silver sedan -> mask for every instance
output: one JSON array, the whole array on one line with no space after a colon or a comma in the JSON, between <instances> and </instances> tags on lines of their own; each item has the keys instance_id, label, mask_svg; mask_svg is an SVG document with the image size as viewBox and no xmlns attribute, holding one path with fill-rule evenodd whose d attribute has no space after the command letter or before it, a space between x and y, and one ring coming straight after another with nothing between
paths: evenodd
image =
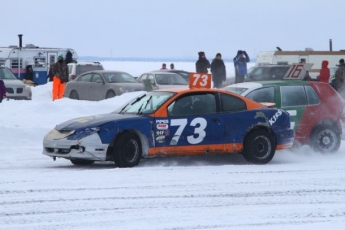
<instances>
[{"instance_id":1,"label":"silver sedan","mask_svg":"<svg viewBox=\"0 0 345 230\"><path fill-rule=\"evenodd\" d=\"M64 96L73 99L80 100L84 100L97 101L114 97L122 94L128 92L141 91L145 90L143 84L138 82L133 76L128 73L120 71L102 70L98 70L96 71L90 71L78 76L74 81L69 81L66 85L65 92Z\"/></svg>"},{"instance_id":2,"label":"silver sedan","mask_svg":"<svg viewBox=\"0 0 345 230\"><path fill-rule=\"evenodd\" d=\"M23 100L31 100L32 98L32 94L31 87L24 84L21 80L17 79L13 73L6 67L1 66L0 69L0 77L4 82L6 89L6 98L10 99Z\"/></svg>"}]
</instances>

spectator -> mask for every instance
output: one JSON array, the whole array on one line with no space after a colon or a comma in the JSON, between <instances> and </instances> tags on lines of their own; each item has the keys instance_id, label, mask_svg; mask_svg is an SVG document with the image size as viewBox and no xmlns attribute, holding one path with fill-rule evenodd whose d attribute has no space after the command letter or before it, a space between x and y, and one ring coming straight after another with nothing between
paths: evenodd
<instances>
[{"instance_id":1,"label":"spectator","mask_svg":"<svg viewBox=\"0 0 345 230\"><path fill-rule=\"evenodd\" d=\"M305 76L303 78L304 81L311 81L312 80L309 74L309 71L306 71ZM306 59L302 58L301 60L300 58L300 64L306 64Z\"/></svg>"},{"instance_id":2,"label":"spectator","mask_svg":"<svg viewBox=\"0 0 345 230\"><path fill-rule=\"evenodd\" d=\"M170 69L173 70L175 69L174 64L172 62L170 65Z\"/></svg>"},{"instance_id":3,"label":"spectator","mask_svg":"<svg viewBox=\"0 0 345 230\"><path fill-rule=\"evenodd\" d=\"M345 97L345 68L344 59L340 59L339 62L339 66L335 74L335 80L334 84L335 88L344 99Z\"/></svg>"},{"instance_id":4,"label":"spectator","mask_svg":"<svg viewBox=\"0 0 345 230\"><path fill-rule=\"evenodd\" d=\"M329 62L327 60L323 60L322 62L322 66L320 70L319 76L319 80L320 82L324 82L329 83L330 75L330 69L328 67Z\"/></svg>"},{"instance_id":5,"label":"spectator","mask_svg":"<svg viewBox=\"0 0 345 230\"><path fill-rule=\"evenodd\" d=\"M201 52L198 52L199 58L196 62L196 72L199 73L208 73L208 69L211 67L210 63L205 56L205 53L203 51L199 51Z\"/></svg>"},{"instance_id":6,"label":"spectator","mask_svg":"<svg viewBox=\"0 0 345 230\"><path fill-rule=\"evenodd\" d=\"M54 64L53 69L53 75L54 73L53 82L53 91L52 89L53 96L53 100L60 99L63 97L65 89L65 86L68 81L69 73L68 67L66 63L65 63L63 59L63 55L59 55L58 57L58 61Z\"/></svg>"},{"instance_id":7,"label":"spectator","mask_svg":"<svg viewBox=\"0 0 345 230\"><path fill-rule=\"evenodd\" d=\"M224 62L220 53L217 53L215 57L212 61L211 66L212 79L214 88L221 88L222 86L222 82L226 80L226 68Z\"/></svg>"},{"instance_id":8,"label":"spectator","mask_svg":"<svg viewBox=\"0 0 345 230\"><path fill-rule=\"evenodd\" d=\"M235 80L238 75L237 66L235 63L236 57L242 53L242 52L243 51L239 50L238 49L237 54L233 59L234 66L235 72Z\"/></svg>"},{"instance_id":9,"label":"spectator","mask_svg":"<svg viewBox=\"0 0 345 230\"><path fill-rule=\"evenodd\" d=\"M166 63L163 63L162 66L161 70L166 70L167 68L166 67Z\"/></svg>"},{"instance_id":10,"label":"spectator","mask_svg":"<svg viewBox=\"0 0 345 230\"><path fill-rule=\"evenodd\" d=\"M53 80L54 75L53 72L53 64L51 65L50 66L47 77L47 83L48 81L52 82Z\"/></svg>"},{"instance_id":11,"label":"spectator","mask_svg":"<svg viewBox=\"0 0 345 230\"><path fill-rule=\"evenodd\" d=\"M6 93L7 91L3 80L1 78L0 81L0 104L5 97L6 97Z\"/></svg>"},{"instance_id":12,"label":"spectator","mask_svg":"<svg viewBox=\"0 0 345 230\"><path fill-rule=\"evenodd\" d=\"M234 63L237 74L237 76L235 76L235 83L239 83L244 82L244 78L247 73L247 63L250 62L250 59L246 51L242 51L240 49L237 55L234 59Z\"/></svg>"}]
</instances>

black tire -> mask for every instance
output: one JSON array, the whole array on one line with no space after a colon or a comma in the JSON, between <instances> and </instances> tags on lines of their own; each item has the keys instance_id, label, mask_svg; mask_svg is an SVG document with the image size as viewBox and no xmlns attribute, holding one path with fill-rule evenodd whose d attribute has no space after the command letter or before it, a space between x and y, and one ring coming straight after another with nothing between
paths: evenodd
<instances>
[{"instance_id":1,"label":"black tire","mask_svg":"<svg viewBox=\"0 0 345 230\"><path fill-rule=\"evenodd\" d=\"M75 165L90 165L94 163L94 161L90 160L73 159L70 159L71 163Z\"/></svg>"},{"instance_id":2,"label":"black tire","mask_svg":"<svg viewBox=\"0 0 345 230\"><path fill-rule=\"evenodd\" d=\"M129 133L120 134L122 135L117 139L115 144L114 147L114 158L115 164L119 167L133 167L137 165L138 165L142 155L142 149L140 141L137 135L136 134L127 132Z\"/></svg>"},{"instance_id":3,"label":"black tire","mask_svg":"<svg viewBox=\"0 0 345 230\"><path fill-rule=\"evenodd\" d=\"M274 137L268 131L264 130L256 130L246 136L244 143L244 150L243 155L245 159L249 162L257 164L265 164L271 161L274 156L276 148L276 142Z\"/></svg>"},{"instance_id":4,"label":"black tire","mask_svg":"<svg viewBox=\"0 0 345 230\"><path fill-rule=\"evenodd\" d=\"M69 97L70 99L79 100L79 96L78 93L74 90L70 93Z\"/></svg>"},{"instance_id":5,"label":"black tire","mask_svg":"<svg viewBox=\"0 0 345 230\"><path fill-rule=\"evenodd\" d=\"M111 90L107 92L106 95L106 99L112 98L116 96L115 92Z\"/></svg>"},{"instance_id":6,"label":"black tire","mask_svg":"<svg viewBox=\"0 0 345 230\"><path fill-rule=\"evenodd\" d=\"M310 146L315 150L313 151L324 153L333 153L338 151L340 147L341 142L341 138L339 132L333 127L329 125L323 125L315 128L314 132L312 133Z\"/></svg>"}]
</instances>

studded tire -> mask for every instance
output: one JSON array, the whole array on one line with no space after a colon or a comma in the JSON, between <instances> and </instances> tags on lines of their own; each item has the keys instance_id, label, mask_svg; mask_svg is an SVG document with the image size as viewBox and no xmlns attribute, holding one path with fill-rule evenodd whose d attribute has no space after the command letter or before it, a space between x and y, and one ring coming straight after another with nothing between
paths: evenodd
<instances>
[{"instance_id":1,"label":"studded tire","mask_svg":"<svg viewBox=\"0 0 345 230\"><path fill-rule=\"evenodd\" d=\"M322 125L317 127L316 127L314 131L311 136L311 140L310 145L314 150L314 151L324 153L333 153L338 151L340 147L341 142L341 138L339 132L333 127L329 125Z\"/></svg>"},{"instance_id":2,"label":"studded tire","mask_svg":"<svg viewBox=\"0 0 345 230\"><path fill-rule=\"evenodd\" d=\"M137 135L133 133L127 132L128 133L121 134L121 135L116 141L114 147L113 155L115 163L118 167L133 167L137 165L138 165L142 155L142 148L140 140Z\"/></svg>"},{"instance_id":3,"label":"studded tire","mask_svg":"<svg viewBox=\"0 0 345 230\"><path fill-rule=\"evenodd\" d=\"M243 157L249 162L257 164L265 164L271 161L274 156L276 148L276 142L274 137L268 131L264 130L256 130L247 135L246 139L245 137L244 146Z\"/></svg>"}]
</instances>

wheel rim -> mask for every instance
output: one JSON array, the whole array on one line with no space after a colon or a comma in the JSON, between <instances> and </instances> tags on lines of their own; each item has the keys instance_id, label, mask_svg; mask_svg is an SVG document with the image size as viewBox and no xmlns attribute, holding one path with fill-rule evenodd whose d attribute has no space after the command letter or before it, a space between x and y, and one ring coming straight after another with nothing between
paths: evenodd
<instances>
[{"instance_id":1,"label":"wheel rim","mask_svg":"<svg viewBox=\"0 0 345 230\"><path fill-rule=\"evenodd\" d=\"M270 155L271 151L271 143L268 137L264 136L258 136L253 140L252 145L251 147L254 154L258 159L264 159L268 157Z\"/></svg>"},{"instance_id":2,"label":"wheel rim","mask_svg":"<svg viewBox=\"0 0 345 230\"><path fill-rule=\"evenodd\" d=\"M323 131L318 134L317 139L317 144L320 149L325 150L331 150L335 148L336 148L337 144L337 135L333 130L329 129L324 129Z\"/></svg>"},{"instance_id":3,"label":"wheel rim","mask_svg":"<svg viewBox=\"0 0 345 230\"><path fill-rule=\"evenodd\" d=\"M127 161L131 163L135 162L139 155L139 145L136 140L131 139L133 140L128 141L124 149L125 151L126 162Z\"/></svg>"}]
</instances>

